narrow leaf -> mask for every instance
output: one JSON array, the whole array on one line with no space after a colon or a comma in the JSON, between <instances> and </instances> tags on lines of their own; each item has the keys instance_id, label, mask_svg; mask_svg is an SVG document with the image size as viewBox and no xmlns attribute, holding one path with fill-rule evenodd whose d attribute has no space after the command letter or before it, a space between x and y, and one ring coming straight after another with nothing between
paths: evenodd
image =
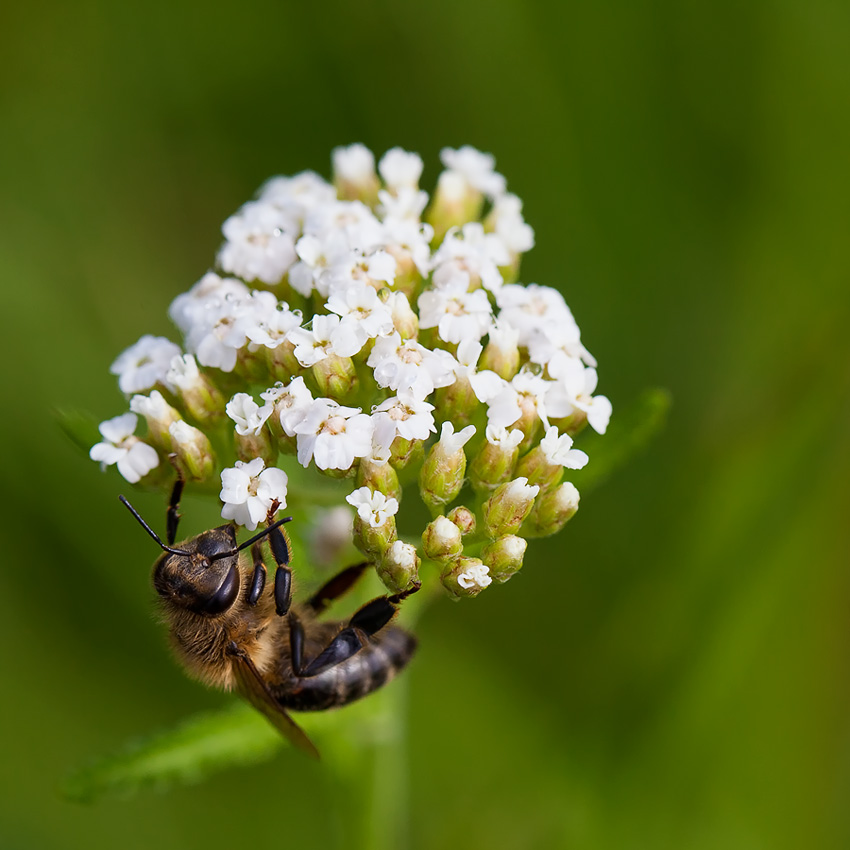
<instances>
[{"instance_id":1,"label":"narrow leaf","mask_svg":"<svg viewBox=\"0 0 850 850\"><path fill-rule=\"evenodd\" d=\"M624 411L615 413L605 435L592 433L583 435L580 444L581 449L587 452L591 460L584 469L570 474L570 478L583 494L598 486L645 449L654 437L663 429L672 400L669 391L659 388L652 388L644 391L633 404Z\"/></svg>"},{"instance_id":2,"label":"narrow leaf","mask_svg":"<svg viewBox=\"0 0 850 850\"><path fill-rule=\"evenodd\" d=\"M99 435L97 419L90 413L73 409L68 410L62 409L54 409L53 413L61 428L64 432L76 446L88 455L91 446L98 442L103 438Z\"/></svg>"},{"instance_id":3,"label":"narrow leaf","mask_svg":"<svg viewBox=\"0 0 850 850\"><path fill-rule=\"evenodd\" d=\"M129 797L145 790L166 790L176 784L197 783L211 774L233 766L249 765L271 758L286 742L256 711L245 705L236 704L225 710L197 715L173 728L132 743L120 752L101 759L73 773L62 785L61 792L65 798L75 802L90 803L106 797Z\"/></svg>"}]
</instances>

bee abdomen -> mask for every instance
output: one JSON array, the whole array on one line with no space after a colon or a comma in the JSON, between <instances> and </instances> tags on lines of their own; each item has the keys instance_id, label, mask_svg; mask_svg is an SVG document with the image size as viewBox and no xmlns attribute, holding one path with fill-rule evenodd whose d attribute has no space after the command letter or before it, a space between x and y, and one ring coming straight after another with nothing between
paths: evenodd
<instances>
[{"instance_id":1,"label":"bee abdomen","mask_svg":"<svg viewBox=\"0 0 850 850\"><path fill-rule=\"evenodd\" d=\"M280 689L275 689L275 696L284 707L300 711L318 711L345 705L371 693L388 682L407 665L416 650L416 639L402 628L390 626L384 630L351 658L314 677L304 678L291 676Z\"/></svg>"}]
</instances>

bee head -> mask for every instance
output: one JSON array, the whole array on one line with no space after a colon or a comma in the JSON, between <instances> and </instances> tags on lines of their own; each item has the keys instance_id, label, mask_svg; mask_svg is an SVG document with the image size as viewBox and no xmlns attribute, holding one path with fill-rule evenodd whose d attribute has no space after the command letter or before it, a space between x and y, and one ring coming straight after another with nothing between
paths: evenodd
<instances>
[{"instance_id":1,"label":"bee head","mask_svg":"<svg viewBox=\"0 0 850 850\"><path fill-rule=\"evenodd\" d=\"M236 600L240 586L240 580L235 531L233 525L224 525L201 534L183 543L179 550L164 552L154 565L153 579L154 587L165 601L198 614L213 616L220 614L229 609Z\"/></svg>"},{"instance_id":2,"label":"bee head","mask_svg":"<svg viewBox=\"0 0 850 850\"><path fill-rule=\"evenodd\" d=\"M255 543L292 518L286 517L272 523L249 539L237 546L235 527L231 524L212 529L186 541L178 548L165 544L123 496L119 496L120 501L125 505L142 527L164 552L154 565L153 584L164 601L201 615L213 616L223 613L233 605L238 595L240 584L238 564L239 552ZM169 531L168 542L173 543L175 524Z\"/></svg>"}]
</instances>

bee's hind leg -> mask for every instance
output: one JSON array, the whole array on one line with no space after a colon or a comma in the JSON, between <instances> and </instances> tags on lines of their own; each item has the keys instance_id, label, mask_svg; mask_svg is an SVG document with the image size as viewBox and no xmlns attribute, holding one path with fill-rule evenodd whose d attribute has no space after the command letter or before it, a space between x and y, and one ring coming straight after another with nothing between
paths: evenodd
<instances>
[{"instance_id":1,"label":"bee's hind leg","mask_svg":"<svg viewBox=\"0 0 850 850\"><path fill-rule=\"evenodd\" d=\"M371 566L371 562L366 561L349 567L343 570L327 582L308 600L307 604L314 612L318 614L324 611L330 603L345 594L360 579L367 567Z\"/></svg>"},{"instance_id":2,"label":"bee's hind leg","mask_svg":"<svg viewBox=\"0 0 850 850\"><path fill-rule=\"evenodd\" d=\"M418 581L412 588L390 596L382 596L372 600L360 608L351 618L348 624L306 668L302 668L303 640L303 631L298 621L290 616L290 646L292 650L293 668L297 675L307 678L318 675L352 657L365 645L369 637L375 634L392 619L402 601L420 588ZM293 635L293 629L301 633Z\"/></svg>"}]
</instances>

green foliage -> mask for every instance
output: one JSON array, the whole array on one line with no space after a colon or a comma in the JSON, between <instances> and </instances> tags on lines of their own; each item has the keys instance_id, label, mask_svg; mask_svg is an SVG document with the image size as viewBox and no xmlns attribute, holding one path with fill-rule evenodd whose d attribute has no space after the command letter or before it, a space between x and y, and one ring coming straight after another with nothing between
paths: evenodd
<instances>
[{"instance_id":1,"label":"green foliage","mask_svg":"<svg viewBox=\"0 0 850 850\"><path fill-rule=\"evenodd\" d=\"M269 759L286 744L281 735L259 714L248 706L239 703L225 710L197 715L176 726L130 743L118 752L95 761L70 775L62 785L61 792L69 801L91 803L107 797L128 797L145 790L166 791L175 784L196 783L222 769L253 764Z\"/></svg>"}]
</instances>

